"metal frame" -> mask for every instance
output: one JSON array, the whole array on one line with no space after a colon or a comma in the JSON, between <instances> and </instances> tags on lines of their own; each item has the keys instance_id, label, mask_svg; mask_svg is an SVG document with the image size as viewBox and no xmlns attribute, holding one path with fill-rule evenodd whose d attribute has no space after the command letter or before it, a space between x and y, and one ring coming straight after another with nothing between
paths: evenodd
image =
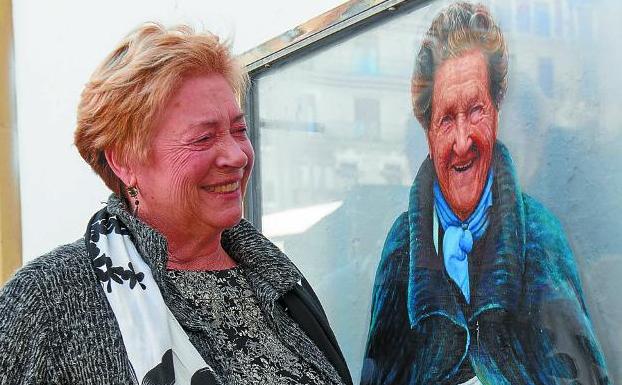
<instances>
[{"instance_id":1,"label":"metal frame","mask_svg":"<svg viewBox=\"0 0 622 385\"><path fill-rule=\"evenodd\" d=\"M260 231L262 225L261 216L262 210L261 187L261 174L259 157L255 155L255 164L248 184L244 201L244 216L249 221ZM249 138L253 146L257 151L260 147L260 138L259 127L254 123L258 121L258 110L257 106L256 87L253 86L253 81L251 78L244 100L244 110L246 113L247 123L251 129L249 129Z\"/></svg>"},{"instance_id":2,"label":"metal frame","mask_svg":"<svg viewBox=\"0 0 622 385\"><path fill-rule=\"evenodd\" d=\"M20 208L17 151L17 137L15 117L13 66L13 44L12 9L12 0L0 0L0 287L22 263L21 248L21 212Z\"/></svg>"},{"instance_id":3,"label":"metal frame","mask_svg":"<svg viewBox=\"0 0 622 385\"><path fill-rule=\"evenodd\" d=\"M261 136L257 104L258 100L256 92L256 78L264 72L316 51L316 50L346 38L352 34L387 20L392 17L419 6L427 4L433 0L351 0L294 28L240 55L239 60L245 65L250 78L249 90L246 95L245 104L251 142L258 153ZM257 228L261 231L261 218L262 210L261 193L260 156L256 156L253 174L249 182L245 199L245 217Z\"/></svg>"},{"instance_id":4,"label":"metal frame","mask_svg":"<svg viewBox=\"0 0 622 385\"><path fill-rule=\"evenodd\" d=\"M240 59L245 66L251 77L256 76L263 69L269 68L303 49L307 50L318 43L324 46L330 42L334 42L336 38L345 37L345 32L351 33L353 28L358 28L395 14L398 9L403 10L419 4L429 2L425 0L351 0L292 29L240 55Z\"/></svg>"}]
</instances>

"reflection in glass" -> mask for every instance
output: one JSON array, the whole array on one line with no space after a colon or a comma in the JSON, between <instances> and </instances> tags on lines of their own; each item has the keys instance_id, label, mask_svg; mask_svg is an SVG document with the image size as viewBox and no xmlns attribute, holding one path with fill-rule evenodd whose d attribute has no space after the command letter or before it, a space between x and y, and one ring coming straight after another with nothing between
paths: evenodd
<instances>
[{"instance_id":1,"label":"reflection in glass","mask_svg":"<svg viewBox=\"0 0 622 385\"><path fill-rule=\"evenodd\" d=\"M436 12L450 2L435 1L409 11L292 62L264 73L256 80L259 113L261 181L264 233L282 247L308 278L322 300L356 382L359 376L369 323L369 307L374 276L385 236L394 218L407 209L408 191L416 172L428 152L423 130L413 117L410 96L410 77L420 40ZM622 238L614 230L622 228L622 171L622 110L618 107L622 78L616 64L622 62L622 51L615 48L622 39L622 27L618 20L622 12L622 4L615 0L594 2L573 0L505 1L484 1L502 23L511 56L508 92L500 115L500 137L513 155L521 186L560 218L576 256L588 308L609 365L612 381L622 381L622 335L616 331L622 318L622 303L615 295L622 291Z\"/></svg>"}]
</instances>

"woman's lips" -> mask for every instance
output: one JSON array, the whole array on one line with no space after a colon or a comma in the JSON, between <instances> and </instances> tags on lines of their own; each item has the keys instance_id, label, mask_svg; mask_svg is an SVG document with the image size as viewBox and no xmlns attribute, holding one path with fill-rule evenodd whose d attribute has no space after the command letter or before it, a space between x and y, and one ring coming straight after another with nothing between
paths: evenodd
<instances>
[{"instance_id":1,"label":"woman's lips","mask_svg":"<svg viewBox=\"0 0 622 385\"><path fill-rule=\"evenodd\" d=\"M460 172L464 172L471 168L475 161L474 159L471 159L467 161L462 163L456 164L455 163L452 167L455 171Z\"/></svg>"},{"instance_id":2,"label":"woman's lips","mask_svg":"<svg viewBox=\"0 0 622 385\"><path fill-rule=\"evenodd\" d=\"M230 183L215 185L203 187L203 189L207 191L207 192L220 193L224 194L227 193L233 192L239 189L240 185L240 181L236 181Z\"/></svg>"}]
</instances>

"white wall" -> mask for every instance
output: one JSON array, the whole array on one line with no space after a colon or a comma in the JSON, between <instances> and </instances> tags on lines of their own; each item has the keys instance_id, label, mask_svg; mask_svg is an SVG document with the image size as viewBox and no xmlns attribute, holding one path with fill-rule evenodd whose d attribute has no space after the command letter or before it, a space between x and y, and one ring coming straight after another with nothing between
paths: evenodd
<instances>
[{"instance_id":1,"label":"white wall","mask_svg":"<svg viewBox=\"0 0 622 385\"><path fill-rule=\"evenodd\" d=\"M15 0L13 4L18 140L21 203L23 255L26 262L60 244L71 242L82 235L90 217L107 198L109 192L81 158L72 143L76 109L82 87L98 64L128 32L144 21L159 21L168 25L186 23L232 39L234 53L241 53L340 4L342 0L298 0L293 8L287 0L266 0L259 2L238 0L220 1L201 0L79 1L61 0L51 1Z\"/></svg>"}]
</instances>

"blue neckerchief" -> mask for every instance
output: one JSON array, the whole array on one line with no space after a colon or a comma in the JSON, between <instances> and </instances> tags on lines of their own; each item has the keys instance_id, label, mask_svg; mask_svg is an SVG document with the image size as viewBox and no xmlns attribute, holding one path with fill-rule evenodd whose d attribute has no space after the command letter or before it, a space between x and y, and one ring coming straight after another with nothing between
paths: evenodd
<instances>
[{"instance_id":1,"label":"blue neckerchief","mask_svg":"<svg viewBox=\"0 0 622 385\"><path fill-rule=\"evenodd\" d=\"M488 225L488 210L492 205L492 191L493 173L491 169L480 200L474 211L466 221L461 221L453 212L443 196L438 181L434 181L434 190L435 210L444 231L443 242L443 255L445 267L450 277L462 291L467 303L470 303L470 290L467 255L471 252L474 240L480 239L485 232Z\"/></svg>"}]
</instances>

